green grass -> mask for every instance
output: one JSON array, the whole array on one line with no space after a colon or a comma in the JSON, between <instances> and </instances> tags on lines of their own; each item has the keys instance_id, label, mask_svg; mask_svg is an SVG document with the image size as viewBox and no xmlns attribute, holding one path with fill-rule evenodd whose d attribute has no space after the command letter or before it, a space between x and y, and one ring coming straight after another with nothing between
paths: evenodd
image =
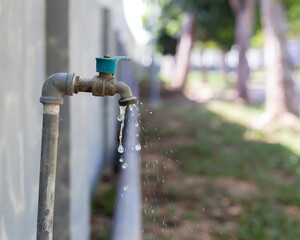
<instances>
[{"instance_id":1,"label":"green grass","mask_svg":"<svg viewBox=\"0 0 300 240\"><path fill-rule=\"evenodd\" d=\"M112 217L113 215L115 203L116 190L116 186L112 185L103 191L104 192L94 194L92 201L92 212L94 213L101 212L106 216Z\"/></svg>"},{"instance_id":2,"label":"green grass","mask_svg":"<svg viewBox=\"0 0 300 240\"><path fill-rule=\"evenodd\" d=\"M181 143L174 147L172 159L181 161L180 170L181 179L188 176L201 176L212 181L221 177L230 177L238 180L245 181L255 184L259 190L258 196L245 200L236 199L230 195L230 202L241 204L242 212L238 217L229 219L237 224L235 238L231 238L227 233L213 233L214 239L234 239L277 240L285 239L292 240L300 239L300 216L287 214L285 209L289 207L299 207L300 197L299 185L300 181L300 134L292 130L278 130L274 132L269 132L252 128L252 122L262 113L263 109L261 105L251 106L238 105L233 103L211 102L205 105L193 104L185 102L179 102L175 105L171 102L166 102L155 114L160 115L160 120L156 121L148 128L150 137L157 137L157 131L149 130L155 126L161 133L162 140L167 142L169 138L182 138ZM185 198L190 201L198 201L198 204L212 209L217 206L224 197L229 197L220 192L212 184L206 192L193 199L189 191L178 187L169 188L167 196L173 199ZM186 214L187 219L199 220L192 210ZM169 118L177 121L177 127L171 127ZM167 148L162 152L167 152L171 149Z\"/></svg>"},{"instance_id":3,"label":"green grass","mask_svg":"<svg viewBox=\"0 0 300 240\"><path fill-rule=\"evenodd\" d=\"M209 89L214 89L214 91L219 92L226 90L227 90L233 87L233 81L227 81L221 71L208 71L206 75L206 81L203 75L200 71L191 71L188 76L188 85L199 84L200 84L204 87L211 88ZM235 77L229 74L229 79L231 79Z\"/></svg>"}]
</instances>

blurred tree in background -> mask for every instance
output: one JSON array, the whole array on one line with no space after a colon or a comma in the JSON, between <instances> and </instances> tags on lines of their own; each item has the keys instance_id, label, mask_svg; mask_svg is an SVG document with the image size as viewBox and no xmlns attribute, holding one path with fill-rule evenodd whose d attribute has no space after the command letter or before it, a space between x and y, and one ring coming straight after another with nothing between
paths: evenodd
<instances>
[{"instance_id":1,"label":"blurred tree in background","mask_svg":"<svg viewBox=\"0 0 300 240\"><path fill-rule=\"evenodd\" d=\"M157 50L163 54L171 54L176 56L176 64L171 84L174 90L182 88L186 81L189 70L191 52L195 42L202 42L198 45L203 50L207 44L213 42L223 53L223 69L226 74L225 53L230 50L235 42L238 52L237 79L236 86L237 96L248 103L249 99L247 87L247 81L249 74L249 68L246 55L251 40L254 47L265 45L264 57L266 64L266 112L264 121L268 122L288 116L298 116L298 105L296 100L294 83L292 79L292 66L287 49L287 38L295 39L299 36L300 28L300 1L296 0L185 0L159 0L155 3L159 5L159 17L154 27L150 14L144 16L144 24L146 28L156 28L153 32L156 36ZM253 40L253 31L256 35ZM257 7L261 11L256 11ZM205 80L205 70L203 74Z\"/></svg>"},{"instance_id":2,"label":"blurred tree in background","mask_svg":"<svg viewBox=\"0 0 300 240\"><path fill-rule=\"evenodd\" d=\"M291 64L288 53L286 40L287 26L285 12L285 7L282 1L274 0L261 0L261 11L264 34L265 42L265 58L267 74L266 83L266 111L265 120L267 122L284 118L291 115L298 115L298 107L294 87L294 83L292 79ZM295 6L295 1L290 1L288 4L291 14L294 11L293 6Z\"/></svg>"},{"instance_id":3,"label":"blurred tree in background","mask_svg":"<svg viewBox=\"0 0 300 240\"><path fill-rule=\"evenodd\" d=\"M176 67L174 79L172 81L172 85L174 89L180 89L186 81L188 71L189 71L190 56L191 50L195 41L200 41L204 43L209 41L213 41L224 51L229 50L233 44L234 40L234 18L228 0L163 0L158 2L161 9L157 31L157 49L164 54L172 54L176 55ZM146 14L144 20L145 29L150 28L150 23L149 15Z\"/></svg>"},{"instance_id":4,"label":"blurred tree in background","mask_svg":"<svg viewBox=\"0 0 300 240\"><path fill-rule=\"evenodd\" d=\"M249 68L246 56L246 53L248 49L250 38L251 40L253 26L254 22L254 17L256 2L256 0L230 0L230 3L235 16L235 37L236 43L238 47L239 57L237 72L238 77L237 82L237 90L238 96L248 102L249 98L246 83L248 78L249 72Z\"/></svg>"}]
</instances>

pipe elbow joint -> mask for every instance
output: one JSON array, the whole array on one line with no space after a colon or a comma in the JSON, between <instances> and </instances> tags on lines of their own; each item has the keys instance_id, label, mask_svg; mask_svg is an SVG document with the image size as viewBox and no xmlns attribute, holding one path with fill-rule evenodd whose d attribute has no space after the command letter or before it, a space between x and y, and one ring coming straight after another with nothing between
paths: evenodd
<instances>
[{"instance_id":1,"label":"pipe elbow joint","mask_svg":"<svg viewBox=\"0 0 300 240\"><path fill-rule=\"evenodd\" d=\"M42 94L40 100L41 103L56 104L63 104L63 99L65 95L73 95L74 91L74 79L75 74L73 73L55 73L47 78L42 88Z\"/></svg>"}]
</instances>

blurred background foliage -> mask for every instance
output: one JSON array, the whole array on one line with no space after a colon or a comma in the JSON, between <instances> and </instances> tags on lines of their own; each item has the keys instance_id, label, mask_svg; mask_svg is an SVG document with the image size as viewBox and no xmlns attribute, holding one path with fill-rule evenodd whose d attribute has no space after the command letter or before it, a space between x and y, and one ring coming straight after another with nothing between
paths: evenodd
<instances>
[{"instance_id":1,"label":"blurred background foliage","mask_svg":"<svg viewBox=\"0 0 300 240\"><path fill-rule=\"evenodd\" d=\"M152 56L153 61L151 67L158 66L157 79L161 79L160 86L161 102L159 106L152 104L147 82L140 85L146 108L142 110L142 121L144 125L142 136L144 150L142 154L142 180L145 187L143 191L144 213L144 239L259 239L299 239L300 235L297 226L300 222L299 192L298 187L300 180L300 153L298 147L300 142L299 105L299 70L300 2L296 0L279 1L273 0L160 0L146 1L148 7L143 19L145 28L150 32L152 38L150 44L156 51ZM182 79L181 83L174 88L172 84L179 75ZM193 26L191 32L187 26L190 22ZM149 79L150 86L155 80ZM193 39L191 43L185 39ZM188 61L182 61L187 56Z\"/></svg>"}]
</instances>

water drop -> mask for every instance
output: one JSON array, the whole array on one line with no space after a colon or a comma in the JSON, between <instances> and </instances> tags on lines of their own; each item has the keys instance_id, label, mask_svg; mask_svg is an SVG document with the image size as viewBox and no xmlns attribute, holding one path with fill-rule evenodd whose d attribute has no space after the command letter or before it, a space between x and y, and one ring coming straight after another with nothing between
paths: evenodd
<instances>
[{"instance_id":1,"label":"water drop","mask_svg":"<svg viewBox=\"0 0 300 240\"><path fill-rule=\"evenodd\" d=\"M149 113L152 114L151 110Z\"/></svg>"},{"instance_id":2,"label":"water drop","mask_svg":"<svg viewBox=\"0 0 300 240\"><path fill-rule=\"evenodd\" d=\"M125 192L128 188L129 187L125 185L123 188Z\"/></svg>"},{"instance_id":3,"label":"water drop","mask_svg":"<svg viewBox=\"0 0 300 240\"><path fill-rule=\"evenodd\" d=\"M135 125L137 128L139 126L138 122L136 122Z\"/></svg>"},{"instance_id":4,"label":"water drop","mask_svg":"<svg viewBox=\"0 0 300 240\"><path fill-rule=\"evenodd\" d=\"M136 137L139 137L139 134L137 132Z\"/></svg>"},{"instance_id":5,"label":"water drop","mask_svg":"<svg viewBox=\"0 0 300 240\"><path fill-rule=\"evenodd\" d=\"M137 143L135 147L136 151L140 151L141 150L141 146L139 142L138 145Z\"/></svg>"},{"instance_id":6,"label":"water drop","mask_svg":"<svg viewBox=\"0 0 300 240\"><path fill-rule=\"evenodd\" d=\"M119 162L123 162L124 160L121 155L121 159L120 157Z\"/></svg>"},{"instance_id":7,"label":"water drop","mask_svg":"<svg viewBox=\"0 0 300 240\"><path fill-rule=\"evenodd\" d=\"M123 115L120 114L117 118L118 121L122 121L123 119Z\"/></svg>"},{"instance_id":8,"label":"water drop","mask_svg":"<svg viewBox=\"0 0 300 240\"><path fill-rule=\"evenodd\" d=\"M124 151L124 149L122 145L119 145L118 150L119 153L123 153Z\"/></svg>"},{"instance_id":9,"label":"water drop","mask_svg":"<svg viewBox=\"0 0 300 240\"><path fill-rule=\"evenodd\" d=\"M127 168L127 163L123 163L122 168L125 169Z\"/></svg>"}]
</instances>

